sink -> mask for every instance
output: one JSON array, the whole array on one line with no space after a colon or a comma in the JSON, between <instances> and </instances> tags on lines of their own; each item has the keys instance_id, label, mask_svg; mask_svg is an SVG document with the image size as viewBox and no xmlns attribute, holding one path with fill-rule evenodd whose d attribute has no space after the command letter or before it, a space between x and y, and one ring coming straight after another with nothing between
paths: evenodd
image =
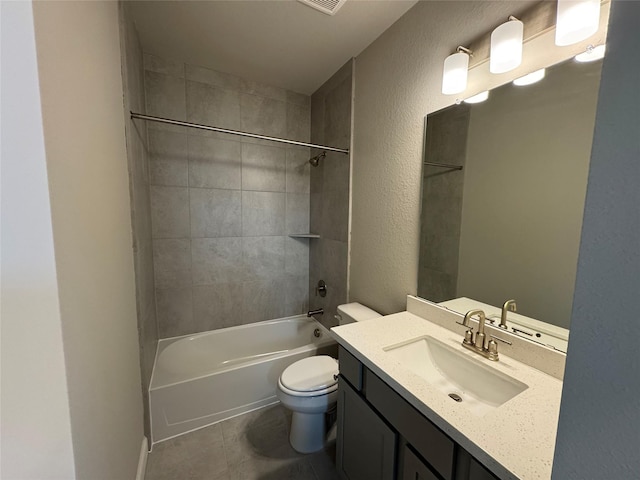
<instances>
[{"instance_id":1,"label":"sink","mask_svg":"<svg viewBox=\"0 0 640 480\"><path fill-rule=\"evenodd\" d=\"M477 415L484 415L502 405L528 388L527 385L487 365L483 361L475 359L430 336L424 336L401 343L384 347L386 352L400 362L403 366L424 379L430 384Z\"/></svg>"}]
</instances>

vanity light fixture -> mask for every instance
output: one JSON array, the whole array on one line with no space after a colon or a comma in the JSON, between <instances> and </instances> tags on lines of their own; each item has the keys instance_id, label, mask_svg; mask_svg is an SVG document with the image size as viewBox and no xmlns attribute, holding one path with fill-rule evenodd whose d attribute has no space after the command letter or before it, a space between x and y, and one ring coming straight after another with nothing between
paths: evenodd
<instances>
[{"instance_id":1,"label":"vanity light fixture","mask_svg":"<svg viewBox=\"0 0 640 480\"><path fill-rule=\"evenodd\" d=\"M504 73L514 69L520 65L522 60L523 42L523 23L514 16L510 16L508 21L497 27L491 34L490 55L490 72L496 74Z\"/></svg>"},{"instance_id":2,"label":"vanity light fixture","mask_svg":"<svg viewBox=\"0 0 640 480\"><path fill-rule=\"evenodd\" d=\"M574 57L576 61L581 63L590 62L602 59L605 55L606 48L604 43L598 46L588 45L586 51L577 55Z\"/></svg>"},{"instance_id":3,"label":"vanity light fixture","mask_svg":"<svg viewBox=\"0 0 640 480\"><path fill-rule=\"evenodd\" d=\"M464 100L464 102L470 104L474 104L483 102L487 100L489 96L489 91L484 91L475 95Z\"/></svg>"},{"instance_id":4,"label":"vanity light fixture","mask_svg":"<svg viewBox=\"0 0 640 480\"><path fill-rule=\"evenodd\" d=\"M545 77L545 68L532 72L513 81L513 84L517 86L524 86L533 84L541 80Z\"/></svg>"},{"instance_id":5,"label":"vanity light fixture","mask_svg":"<svg viewBox=\"0 0 640 480\"><path fill-rule=\"evenodd\" d=\"M558 46L565 46L574 44L587 38L594 34L598 30L600 14L600 0L558 0L557 9L555 44Z\"/></svg>"},{"instance_id":6,"label":"vanity light fixture","mask_svg":"<svg viewBox=\"0 0 640 480\"><path fill-rule=\"evenodd\" d=\"M469 49L459 46L454 54L447 57L444 62L442 88L442 93L448 95L460 93L466 89L468 72L469 59L472 53Z\"/></svg>"}]
</instances>

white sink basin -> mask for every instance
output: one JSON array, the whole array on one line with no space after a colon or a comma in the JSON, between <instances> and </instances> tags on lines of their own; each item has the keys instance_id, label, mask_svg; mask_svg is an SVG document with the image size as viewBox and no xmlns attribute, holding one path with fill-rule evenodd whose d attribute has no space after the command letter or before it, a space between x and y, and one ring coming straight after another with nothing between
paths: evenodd
<instances>
[{"instance_id":1,"label":"white sink basin","mask_svg":"<svg viewBox=\"0 0 640 480\"><path fill-rule=\"evenodd\" d=\"M477 360L464 353L460 352L436 339L430 336L424 336L403 343L384 347L385 351L399 361L405 367L426 380L430 384L456 401L478 415L483 415L497 408L528 388L527 385L502 373L487 365L485 360Z\"/></svg>"}]
</instances>

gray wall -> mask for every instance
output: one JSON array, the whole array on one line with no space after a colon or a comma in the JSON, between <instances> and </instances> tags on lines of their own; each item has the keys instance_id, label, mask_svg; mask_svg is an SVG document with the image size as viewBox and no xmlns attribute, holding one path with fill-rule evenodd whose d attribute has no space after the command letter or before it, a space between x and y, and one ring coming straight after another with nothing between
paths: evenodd
<instances>
[{"instance_id":1,"label":"gray wall","mask_svg":"<svg viewBox=\"0 0 640 480\"><path fill-rule=\"evenodd\" d=\"M128 115L130 111L145 113L143 56L142 51L130 10L130 3L119 1L121 54L124 92L125 132L127 143L132 229L136 292L136 304L140 353L140 361L145 421L145 434L150 440L150 418L148 404L148 393L158 340L158 330L156 316L155 291L151 229L149 173L147 147L147 124L143 122L133 122Z\"/></svg>"},{"instance_id":2,"label":"gray wall","mask_svg":"<svg viewBox=\"0 0 640 480\"><path fill-rule=\"evenodd\" d=\"M385 314L405 310L406 296L417 292L424 123L424 116L454 103L455 97L441 94L442 69L443 61L455 48L489 32L510 15L516 15L531 6L534 2L519 1L483 2L467 1L439 2L419 2L356 58L354 120L350 286L350 300L359 301ZM499 76L502 82L529 72L526 57L521 69ZM492 75L476 87L486 89L498 76ZM562 50L562 55L570 55L571 48ZM551 52L549 59L560 54Z\"/></svg>"},{"instance_id":3,"label":"gray wall","mask_svg":"<svg viewBox=\"0 0 640 480\"><path fill-rule=\"evenodd\" d=\"M418 296L437 302L455 298L458 279L458 266L465 171L424 165L423 171L420 254L418 277ZM425 161L465 166L466 162L467 146L467 134L470 118L470 107L466 103L430 115L426 125L425 152Z\"/></svg>"},{"instance_id":4,"label":"gray wall","mask_svg":"<svg viewBox=\"0 0 640 480\"><path fill-rule=\"evenodd\" d=\"M76 477L81 479L104 480L135 478L143 437L143 415L136 307L134 262L132 248L128 164L126 151L118 9L117 2L35 2L33 6L46 154L63 340Z\"/></svg>"},{"instance_id":5,"label":"gray wall","mask_svg":"<svg viewBox=\"0 0 640 480\"><path fill-rule=\"evenodd\" d=\"M325 314L317 317L327 326L334 326L338 305L346 303L347 297L347 280L350 174L350 156L341 153L327 152L326 158L316 167L311 168L311 231L320 235L320 239L310 239L309 288L310 308L324 308ZM349 149L350 145L351 130L353 62L349 61L311 96L311 139L313 143ZM316 294L315 289L320 278L327 283L327 294L324 298ZM321 152L315 149L313 155Z\"/></svg>"},{"instance_id":6,"label":"gray wall","mask_svg":"<svg viewBox=\"0 0 640 480\"><path fill-rule=\"evenodd\" d=\"M463 203L457 296L465 296L498 306L511 297L517 299L519 311L526 315L569 329L587 179L600 77L601 62L582 64L572 61L547 69L547 76L537 84L520 87L509 84L492 91L489 100L472 106L467 149L467 165L464 171L465 185Z\"/></svg>"},{"instance_id":7,"label":"gray wall","mask_svg":"<svg viewBox=\"0 0 640 480\"><path fill-rule=\"evenodd\" d=\"M606 56L604 60L591 159L575 290L574 303L553 472L553 478L558 480L589 479L636 479L640 470L640 413L639 409L640 387L640 363L637 346L640 281L640 190L637 183L640 178L640 148L638 115L640 111L640 96L637 89L640 82L640 2L614 1L612 5Z\"/></svg>"},{"instance_id":8,"label":"gray wall","mask_svg":"<svg viewBox=\"0 0 640 480\"><path fill-rule=\"evenodd\" d=\"M307 312L309 242L290 238L286 234L309 232L309 149L192 129L148 123L153 249L159 337L163 338L243 324ZM211 70L145 54L144 61L147 114L308 142L310 131L310 97Z\"/></svg>"}]
</instances>

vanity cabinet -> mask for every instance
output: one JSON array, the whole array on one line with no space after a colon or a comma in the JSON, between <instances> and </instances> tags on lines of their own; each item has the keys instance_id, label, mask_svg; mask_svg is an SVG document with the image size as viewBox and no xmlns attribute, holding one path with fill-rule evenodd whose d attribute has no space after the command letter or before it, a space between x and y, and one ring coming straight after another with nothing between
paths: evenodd
<instances>
[{"instance_id":1,"label":"vanity cabinet","mask_svg":"<svg viewBox=\"0 0 640 480\"><path fill-rule=\"evenodd\" d=\"M499 480L469 454L411 405L386 383L365 367L341 346L339 351L340 369L338 404L337 469L342 478L346 480L394 479L403 480Z\"/></svg>"},{"instance_id":2,"label":"vanity cabinet","mask_svg":"<svg viewBox=\"0 0 640 480\"><path fill-rule=\"evenodd\" d=\"M393 480L395 468L397 435L395 431L389 427L383 419L377 415L348 383L340 378L338 392L338 437L336 457L337 468L343 478L350 480Z\"/></svg>"}]
</instances>

